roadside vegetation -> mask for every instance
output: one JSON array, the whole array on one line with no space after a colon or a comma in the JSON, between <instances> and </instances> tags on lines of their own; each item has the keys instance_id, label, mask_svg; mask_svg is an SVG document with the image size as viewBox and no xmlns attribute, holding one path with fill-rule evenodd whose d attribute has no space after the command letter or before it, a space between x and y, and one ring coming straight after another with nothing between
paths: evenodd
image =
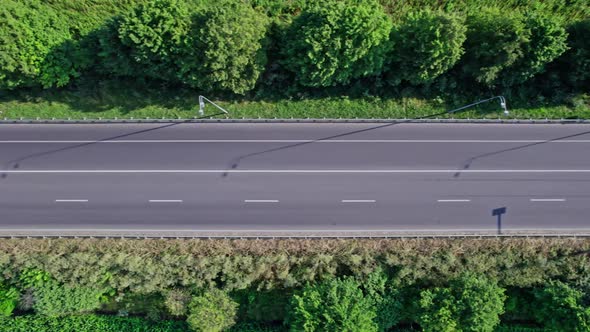
<instances>
[{"instance_id":1,"label":"roadside vegetation","mask_svg":"<svg viewBox=\"0 0 590 332\"><path fill-rule=\"evenodd\" d=\"M0 293L0 330L7 331L230 331L252 332L271 331L586 331L590 328L590 268L589 259L590 241L582 238L542 239L506 239L233 240L4 239L0 244L0 267L3 277Z\"/></svg>"},{"instance_id":2,"label":"roadside vegetation","mask_svg":"<svg viewBox=\"0 0 590 332\"><path fill-rule=\"evenodd\" d=\"M587 40L590 30L590 4L585 0L509 1L360 0L294 0L215 1L211 0L66 0L62 1L4 0L0 15L0 118L176 118L193 118L198 108L197 95L206 94L231 110L230 117L262 118L412 118L441 112L490 96L505 95L516 118L588 118L590 111L590 49ZM499 117L499 106L486 105L455 117Z\"/></svg>"}]
</instances>

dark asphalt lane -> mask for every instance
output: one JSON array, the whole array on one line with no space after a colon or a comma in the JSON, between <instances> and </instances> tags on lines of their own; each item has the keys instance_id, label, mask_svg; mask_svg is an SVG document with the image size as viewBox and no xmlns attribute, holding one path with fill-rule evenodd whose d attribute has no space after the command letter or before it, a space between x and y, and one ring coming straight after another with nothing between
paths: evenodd
<instances>
[{"instance_id":1,"label":"dark asphalt lane","mask_svg":"<svg viewBox=\"0 0 590 332\"><path fill-rule=\"evenodd\" d=\"M490 213L495 208L507 206L508 212L503 220L503 230L590 230L587 214L590 207L590 127L581 125L347 124L137 124L131 125L0 125L0 229L216 230L239 231L251 230L368 231L451 231L496 230L496 219Z\"/></svg>"}]
</instances>

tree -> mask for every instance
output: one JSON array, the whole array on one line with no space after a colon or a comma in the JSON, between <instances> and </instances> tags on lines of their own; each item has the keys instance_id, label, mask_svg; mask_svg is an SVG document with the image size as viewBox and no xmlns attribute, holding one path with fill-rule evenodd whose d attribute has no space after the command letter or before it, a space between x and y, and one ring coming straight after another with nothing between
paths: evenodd
<instances>
[{"instance_id":1,"label":"tree","mask_svg":"<svg viewBox=\"0 0 590 332\"><path fill-rule=\"evenodd\" d=\"M386 56L392 47L389 41L389 35L392 28L392 23L379 4L370 0L360 1L337 1L331 0L306 10L295 19L287 33L283 53L286 58L285 63L286 68L295 73L297 80L303 85L313 87L323 87L349 83L352 79L379 74L382 71Z\"/></svg>"},{"instance_id":2,"label":"tree","mask_svg":"<svg viewBox=\"0 0 590 332\"><path fill-rule=\"evenodd\" d=\"M462 46L466 38L466 29L463 19L456 15L428 10L423 10L416 12L411 12L407 17L392 33L392 43L396 46L391 55L390 80L396 83L403 79L415 85L429 83L455 65L464 51Z\"/></svg>"},{"instance_id":3,"label":"tree","mask_svg":"<svg viewBox=\"0 0 590 332\"><path fill-rule=\"evenodd\" d=\"M420 295L420 307L422 312L419 316L419 323L424 331L467 331L480 332L493 331L500 321L499 316L504 312L505 290L486 278L473 275L465 275L449 283L449 287L439 287L423 290Z\"/></svg>"},{"instance_id":4,"label":"tree","mask_svg":"<svg viewBox=\"0 0 590 332\"><path fill-rule=\"evenodd\" d=\"M54 76L60 76L62 69L68 72L69 68L44 67L44 62L48 54L56 47L71 37L67 26L64 21L55 11L35 0L25 2L10 0L4 0L0 9L0 89L12 89L20 87L45 86L51 86L54 82Z\"/></svg>"},{"instance_id":5,"label":"tree","mask_svg":"<svg viewBox=\"0 0 590 332\"><path fill-rule=\"evenodd\" d=\"M165 301L164 303L169 313L174 316L184 316L187 312L188 304L190 303L191 297L189 292L184 290L178 289L173 289L165 293Z\"/></svg>"},{"instance_id":6,"label":"tree","mask_svg":"<svg viewBox=\"0 0 590 332\"><path fill-rule=\"evenodd\" d=\"M380 267L374 272L370 273L365 280L361 280L361 284L365 295L373 301L375 307L376 315L375 321L378 326L380 331L387 331L392 327L399 323L406 315L407 310L402 302L402 292L394 288L386 274Z\"/></svg>"},{"instance_id":7,"label":"tree","mask_svg":"<svg viewBox=\"0 0 590 332\"><path fill-rule=\"evenodd\" d=\"M7 285L5 281L0 283L0 316L10 316L16 307L18 303L19 298L19 294L18 290L14 287Z\"/></svg>"},{"instance_id":8,"label":"tree","mask_svg":"<svg viewBox=\"0 0 590 332\"><path fill-rule=\"evenodd\" d=\"M568 37L567 43L570 48L556 61L558 66L557 69L564 81L575 87L586 87L590 79L590 39L587 37L590 36L590 19L572 23L567 29Z\"/></svg>"},{"instance_id":9,"label":"tree","mask_svg":"<svg viewBox=\"0 0 590 332\"><path fill-rule=\"evenodd\" d=\"M202 294L193 298L189 306L189 313L187 321L191 329L195 331L200 331L213 332L225 330L235 324L238 304L231 299L227 293L218 289L214 288L206 291Z\"/></svg>"},{"instance_id":10,"label":"tree","mask_svg":"<svg viewBox=\"0 0 590 332\"><path fill-rule=\"evenodd\" d=\"M467 17L467 37L465 43L465 54L461 61L462 70L465 75L484 85L493 86L498 83L501 71L512 66L523 57L525 44L530 40L530 32L523 22L522 14L515 12L508 13L497 9L483 9Z\"/></svg>"},{"instance_id":11,"label":"tree","mask_svg":"<svg viewBox=\"0 0 590 332\"><path fill-rule=\"evenodd\" d=\"M40 285L34 287L34 295L35 299L33 307L36 313L48 316L61 316L80 313L87 313L99 308L101 304L101 297L104 291L89 287L72 287L60 284L54 280L50 280Z\"/></svg>"},{"instance_id":12,"label":"tree","mask_svg":"<svg viewBox=\"0 0 590 332\"><path fill-rule=\"evenodd\" d=\"M523 21L530 37L527 42L523 45L522 56L514 63L502 71L501 75L501 81L504 86L510 86L524 83L535 75L544 71L546 66L567 50L567 32L558 19L536 13L532 13L526 17Z\"/></svg>"},{"instance_id":13,"label":"tree","mask_svg":"<svg viewBox=\"0 0 590 332\"><path fill-rule=\"evenodd\" d=\"M583 293L573 288L562 282L556 281L550 281L545 287L535 290L534 293L536 300L534 314L536 319L551 331L567 331L578 332L590 330L590 309L583 306L582 301Z\"/></svg>"},{"instance_id":14,"label":"tree","mask_svg":"<svg viewBox=\"0 0 590 332\"><path fill-rule=\"evenodd\" d=\"M206 9L195 21L193 35L197 63L185 68L195 68L194 72L180 73L184 81L208 91L217 90L243 94L253 89L264 69L267 61L266 52L266 31L270 22L266 16L258 12L245 2L224 0Z\"/></svg>"},{"instance_id":15,"label":"tree","mask_svg":"<svg viewBox=\"0 0 590 332\"><path fill-rule=\"evenodd\" d=\"M293 296L291 303L291 310L289 319L292 331L357 332L377 331L378 327L374 320L376 316L374 301L369 297L364 295L359 282L352 278L345 278L341 279L334 279L314 284L307 284L300 293Z\"/></svg>"},{"instance_id":16,"label":"tree","mask_svg":"<svg viewBox=\"0 0 590 332\"><path fill-rule=\"evenodd\" d=\"M189 70L183 67L184 58L191 56L191 42L189 38L191 23L190 17L186 2L178 0L157 0L145 2L139 5L133 10L128 12L118 20L117 33L119 38L108 38L108 34L102 39L121 43L129 53L124 55L129 57L141 72L134 73L138 76L145 75L149 77L171 81L178 81L178 75ZM114 49L121 49L121 46L114 45ZM121 72L127 72L123 68Z\"/></svg>"}]
</instances>

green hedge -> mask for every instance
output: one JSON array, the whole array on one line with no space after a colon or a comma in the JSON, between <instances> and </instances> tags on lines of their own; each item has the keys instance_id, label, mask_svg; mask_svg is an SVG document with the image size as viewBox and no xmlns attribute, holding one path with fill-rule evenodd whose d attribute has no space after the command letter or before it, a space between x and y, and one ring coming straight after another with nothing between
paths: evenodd
<instances>
[{"instance_id":1,"label":"green hedge","mask_svg":"<svg viewBox=\"0 0 590 332\"><path fill-rule=\"evenodd\" d=\"M590 251L590 241L586 239L485 239L323 240L180 240L6 239L0 242L0 266L6 289L17 288L4 301L13 307L16 294L20 293L19 313L34 311L40 315L57 315L100 311L123 315L145 315L151 319L173 318L188 319L194 328L213 329L200 324L207 322L228 327L237 322L254 321L265 324L289 324L300 327L313 326L317 329L339 330L338 324L345 323L368 331L385 330L396 326L421 323L426 329L435 330L447 325L464 326L487 326L486 331L500 322L526 321L551 328L565 319L573 329L583 330L587 326L590 312L582 297L590 285L590 260L584 253ZM84 320L72 318L76 324L86 324ZM523 310L523 306L530 306L539 310ZM47 318L47 323L60 321ZM10 324L18 324L18 318Z\"/></svg>"},{"instance_id":2,"label":"green hedge","mask_svg":"<svg viewBox=\"0 0 590 332\"><path fill-rule=\"evenodd\" d=\"M147 320L143 318L92 315L70 316L55 318L33 315L27 315L11 318L0 318L0 330L14 332L28 332L32 331L39 332L102 332L183 332L187 331L187 326L185 322L179 321L160 321L156 322Z\"/></svg>"},{"instance_id":3,"label":"green hedge","mask_svg":"<svg viewBox=\"0 0 590 332\"><path fill-rule=\"evenodd\" d=\"M7 0L0 10L0 89L75 86L81 82L123 77L160 82L165 85L182 85L213 93L228 93L271 97L300 95L329 87L358 87L363 93L378 94L388 91L383 79L402 89L433 84L432 93L457 94L457 83L476 93L507 93L506 89L520 89L532 84L544 85L534 80L548 70L559 82L546 92L586 90L588 47L584 38L590 11L590 4L584 1L549 0L523 3L517 0L502 2L489 0L441 2L432 0L418 0L399 2L384 0L305 0L293 1L277 0L225 1L201 0L125 0L33 1ZM326 95L335 95L348 90L326 89Z\"/></svg>"}]
</instances>

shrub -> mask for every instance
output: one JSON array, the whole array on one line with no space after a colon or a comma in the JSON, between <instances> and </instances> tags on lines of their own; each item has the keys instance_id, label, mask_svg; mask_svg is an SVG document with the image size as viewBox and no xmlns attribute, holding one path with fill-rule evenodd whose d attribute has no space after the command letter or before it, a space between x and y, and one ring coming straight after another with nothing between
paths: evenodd
<instances>
[{"instance_id":1,"label":"shrub","mask_svg":"<svg viewBox=\"0 0 590 332\"><path fill-rule=\"evenodd\" d=\"M557 19L550 16L542 16L539 14L529 14L524 21L525 27L530 35L529 40L523 45L522 56L512 65L504 69L500 75L504 86L510 86L523 83L535 75L544 71L547 64L551 62L567 50L567 34L565 29Z\"/></svg>"},{"instance_id":2,"label":"shrub","mask_svg":"<svg viewBox=\"0 0 590 332\"><path fill-rule=\"evenodd\" d=\"M462 69L464 74L478 82L490 86L497 85L501 72L513 65L523 57L523 49L530 38L530 32L523 22L523 15L517 12L508 13L497 9L483 9L468 16L467 21L467 38L465 42L465 54L462 60Z\"/></svg>"},{"instance_id":3,"label":"shrub","mask_svg":"<svg viewBox=\"0 0 590 332\"><path fill-rule=\"evenodd\" d=\"M60 86L68 82L62 77L68 75L65 71L69 73L69 69L52 60L45 63L47 55L56 47L71 37L66 24L56 12L44 6L37 0L24 2L12 0L4 0L0 9L0 89L13 89L19 87L29 87L42 85L51 86L56 80Z\"/></svg>"},{"instance_id":4,"label":"shrub","mask_svg":"<svg viewBox=\"0 0 590 332\"><path fill-rule=\"evenodd\" d=\"M551 331L567 331L578 332L590 330L590 309L583 306L581 302L583 293L570 287L566 284L558 281L551 281L543 288L535 290L534 294L536 299L535 303L536 310L533 311L536 319Z\"/></svg>"},{"instance_id":5,"label":"shrub","mask_svg":"<svg viewBox=\"0 0 590 332\"><path fill-rule=\"evenodd\" d=\"M418 318L420 324L424 331L491 331L500 323L499 316L504 312L505 291L495 283L482 277L478 277L471 275L466 275L451 282L450 287L439 287L432 289L423 290L420 295L420 300L419 304L422 311Z\"/></svg>"},{"instance_id":6,"label":"shrub","mask_svg":"<svg viewBox=\"0 0 590 332\"><path fill-rule=\"evenodd\" d=\"M168 291L165 295L165 305L171 315L176 316L182 316L186 315L189 302L190 304L191 297L190 292L176 289Z\"/></svg>"},{"instance_id":7,"label":"shrub","mask_svg":"<svg viewBox=\"0 0 590 332\"><path fill-rule=\"evenodd\" d=\"M19 293L17 289L8 285L3 281L0 285L0 316L10 316L16 307L18 303L19 297Z\"/></svg>"},{"instance_id":8,"label":"shrub","mask_svg":"<svg viewBox=\"0 0 590 332\"><path fill-rule=\"evenodd\" d=\"M33 307L36 313L48 316L60 316L78 313L87 313L99 308L101 304L100 299L103 292L89 287L70 287L65 285L61 285L54 280L50 280L42 285L35 287L34 292L35 300Z\"/></svg>"},{"instance_id":9,"label":"shrub","mask_svg":"<svg viewBox=\"0 0 590 332\"><path fill-rule=\"evenodd\" d=\"M567 43L570 48L559 60L560 67L558 69L561 75L565 77L564 81L576 87L587 87L588 81L590 81L590 41L588 37L590 34L590 19L586 19L586 20L574 23L567 28L568 34L569 34Z\"/></svg>"},{"instance_id":10,"label":"shrub","mask_svg":"<svg viewBox=\"0 0 590 332\"><path fill-rule=\"evenodd\" d=\"M377 331L378 327L374 320L376 316L374 303L371 298L363 294L359 282L351 278L334 279L305 286L301 292L293 296L291 303L290 317L291 331L297 331L358 332Z\"/></svg>"},{"instance_id":11,"label":"shrub","mask_svg":"<svg viewBox=\"0 0 590 332\"><path fill-rule=\"evenodd\" d=\"M179 74L190 70L183 67L183 61L186 56L190 56L190 47L189 32L191 24L189 12L185 1L175 0L155 0L140 4L133 10L128 12L119 20L117 29L118 39L108 35L102 39L115 43L114 49L121 49L121 45L116 45L118 40L128 50L128 55L136 65L140 65L141 71L133 74L140 76L144 74L152 78L176 81ZM130 68L120 68L119 73L128 73Z\"/></svg>"},{"instance_id":12,"label":"shrub","mask_svg":"<svg viewBox=\"0 0 590 332\"><path fill-rule=\"evenodd\" d=\"M286 35L284 43L285 66L295 74L298 81L303 85L313 87L323 87L349 83L352 79L379 74L382 70L386 55L391 50L391 44L388 40L392 24L380 5L369 1L335 1L331 0L306 10L295 19Z\"/></svg>"},{"instance_id":13,"label":"shrub","mask_svg":"<svg viewBox=\"0 0 590 332\"><path fill-rule=\"evenodd\" d=\"M235 324L237 309L237 304L231 299L227 293L218 289L214 288L205 292L201 295L193 298L189 306L189 314L187 321L190 327L195 331L202 331L213 332L226 330Z\"/></svg>"},{"instance_id":14,"label":"shrub","mask_svg":"<svg viewBox=\"0 0 590 332\"><path fill-rule=\"evenodd\" d=\"M392 38L395 48L392 54L391 75L397 83L401 78L415 85L432 82L436 78L451 68L459 59L464 51L462 46L466 38L466 28L464 24L464 20L455 15L427 10L412 12L407 17L392 33Z\"/></svg>"},{"instance_id":15,"label":"shrub","mask_svg":"<svg viewBox=\"0 0 590 332\"><path fill-rule=\"evenodd\" d=\"M265 51L266 43L266 31L270 22L265 15L258 12L245 2L236 0L230 1L225 0L208 8L197 18L193 35L195 42L194 48L197 55L194 72L181 73L185 81L208 91L219 90L242 94L252 90L265 67L267 60Z\"/></svg>"},{"instance_id":16,"label":"shrub","mask_svg":"<svg viewBox=\"0 0 590 332\"><path fill-rule=\"evenodd\" d=\"M59 317L50 317L35 315L27 315L6 319L0 319L0 331L21 332L53 332L57 331L62 332L164 332L182 332L186 331L186 323L181 321L161 321L155 322L136 317L120 317L112 316L82 315Z\"/></svg>"},{"instance_id":17,"label":"shrub","mask_svg":"<svg viewBox=\"0 0 590 332\"><path fill-rule=\"evenodd\" d=\"M401 293L391 285L387 275L383 272L382 268L368 275L366 279L361 281L361 284L365 294L372 300L375 306L376 316L375 321L378 325L380 331L386 331L397 324L403 319L408 308L405 308L401 300Z\"/></svg>"}]
</instances>

